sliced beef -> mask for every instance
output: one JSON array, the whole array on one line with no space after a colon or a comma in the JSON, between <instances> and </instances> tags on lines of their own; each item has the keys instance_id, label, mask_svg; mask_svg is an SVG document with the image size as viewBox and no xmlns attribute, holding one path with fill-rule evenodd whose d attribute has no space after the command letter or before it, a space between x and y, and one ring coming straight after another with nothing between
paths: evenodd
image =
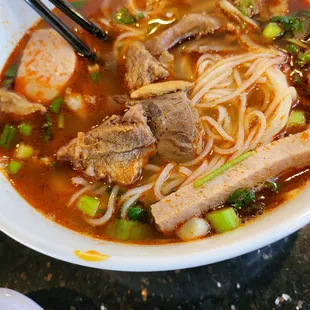
<instances>
[{"instance_id":1,"label":"sliced beef","mask_svg":"<svg viewBox=\"0 0 310 310\"><path fill-rule=\"evenodd\" d=\"M220 175L199 188L195 188L192 184L184 187L155 204L151 208L156 223L164 233L170 233L174 231L177 226L194 216L199 216L213 207L225 203L229 196L236 190L242 188L252 188L263 184L267 179L275 177L290 169L297 168L303 168L310 165L310 129L301 133L287 137L257 149L251 157Z\"/></svg>"},{"instance_id":2,"label":"sliced beef","mask_svg":"<svg viewBox=\"0 0 310 310\"><path fill-rule=\"evenodd\" d=\"M130 94L131 98L134 99L147 98L161 95L178 91L187 91L192 88L194 84L187 81L181 81L183 80L178 81L174 80L175 81L169 81L160 83L156 83L143 86Z\"/></svg>"},{"instance_id":3,"label":"sliced beef","mask_svg":"<svg viewBox=\"0 0 310 310\"><path fill-rule=\"evenodd\" d=\"M218 37L214 38L205 37L198 40L196 40L190 41L184 44L183 47L182 51L189 53L195 52L199 53L216 52L214 53L221 52L232 52L240 50L240 46L237 41L230 42L226 41L224 37L216 38Z\"/></svg>"},{"instance_id":4,"label":"sliced beef","mask_svg":"<svg viewBox=\"0 0 310 310\"><path fill-rule=\"evenodd\" d=\"M193 159L196 153L200 154L202 147L201 142L201 136L203 133L199 118L198 112L189 106L189 101L185 93L180 91L180 92L173 93L148 99L137 100L133 100L123 97L116 97L115 100L123 103L125 102L130 105L142 105L149 119L149 123L158 141L157 146L157 153L168 161L185 162Z\"/></svg>"},{"instance_id":5,"label":"sliced beef","mask_svg":"<svg viewBox=\"0 0 310 310\"><path fill-rule=\"evenodd\" d=\"M144 46L141 42L132 42L128 48L126 55L126 66L127 72L125 78L129 88L132 90L151 83L159 79L165 78L169 75L169 71L146 50Z\"/></svg>"},{"instance_id":6,"label":"sliced beef","mask_svg":"<svg viewBox=\"0 0 310 310\"><path fill-rule=\"evenodd\" d=\"M129 110L123 117L115 116L111 117L98 127L85 134L80 132L77 138L73 140L59 150L57 154L58 160L71 161L75 168L84 172L84 174L97 180L104 178L111 182L112 181L124 185L129 185L135 182L140 176L143 168L147 163L148 157L156 153L155 143L156 139L146 123L146 116L142 106L137 105Z\"/></svg>"},{"instance_id":7,"label":"sliced beef","mask_svg":"<svg viewBox=\"0 0 310 310\"><path fill-rule=\"evenodd\" d=\"M152 55L160 55L164 51L169 49L175 45L183 40L192 36L203 35L213 33L221 27L221 20L218 18L206 15L193 13L184 16L180 20L164 31L153 38L146 42L146 47Z\"/></svg>"},{"instance_id":8,"label":"sliced beef","mask_svg":"<svg viewBox=\"0 0 310 310\"><path fill-rule=\"evenodd\" d=\"M46 111L46 108L41 104L37 103L33 103L29 101L25 98L15 93L2 89L0 89L0 108L2 112L8 113L12 113L20 115L27 115L38 111L42 113Z\"/></svg>"}]
</instances>

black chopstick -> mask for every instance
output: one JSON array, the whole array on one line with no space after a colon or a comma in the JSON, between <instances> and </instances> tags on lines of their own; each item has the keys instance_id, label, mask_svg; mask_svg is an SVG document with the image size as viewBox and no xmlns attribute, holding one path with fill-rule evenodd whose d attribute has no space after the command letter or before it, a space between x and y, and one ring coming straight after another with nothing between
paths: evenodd
<instances>
[{"instance_id":1,"label":"black chopstick","mask_svg":"<svg viewBox=\"0 0 310 310\"><path fill-rule=\"evenodd\" d=\"M40 0L25 0L44 20L64 38L76 51L80 56L87 58L93 61L97 61L97 57L95 53L75 35L63 22L44 5Z\"/></svg>"},{"instance_id":2,"label":"black chopstick","mask_svg":"<svg viewBox=\"0 0 310 310\"><path fill-rule=\"evenodd\" d=\"M82 27L82 28L95 36L100 39L106 39L108 38L107 34L100 29L93 23L86 18L79 12L69 3L63 0L50 0L48 1L52 3L64 13Z\"/></svg>"}]
</instances>

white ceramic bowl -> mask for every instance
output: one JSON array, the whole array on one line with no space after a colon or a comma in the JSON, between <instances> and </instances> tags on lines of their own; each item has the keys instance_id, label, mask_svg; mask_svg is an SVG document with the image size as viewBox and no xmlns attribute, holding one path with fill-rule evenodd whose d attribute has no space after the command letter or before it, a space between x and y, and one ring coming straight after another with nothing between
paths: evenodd
<instances>
[{"instance_id":1,"label":"white ceramic bowl","mask_svg":"<svg viewBox=\"0 0 310 310\"><path fill-rule=\"evenodd\" d=\"M228 259L251 251L276 241L294 232L310 222L310 187L306 188L300 195L293 200L265 216L246 226L231 232L195 242L154 246L127 245L97 240L78 234L54 223L43 216L26 203L16 192L7 180L1 174L0 179L0 228L8 235L27 246L44 254L72 263L103 269L126 271L159 271L186 268L208 264ZM27 4L19 0L0 0L0 70L18 41L32 24L36 21L38 17ZM88 261L81 259L74 254L75 250L85 251L92 250L110 256L106 260L95 262Z\"/></svg>"}]
</instances>

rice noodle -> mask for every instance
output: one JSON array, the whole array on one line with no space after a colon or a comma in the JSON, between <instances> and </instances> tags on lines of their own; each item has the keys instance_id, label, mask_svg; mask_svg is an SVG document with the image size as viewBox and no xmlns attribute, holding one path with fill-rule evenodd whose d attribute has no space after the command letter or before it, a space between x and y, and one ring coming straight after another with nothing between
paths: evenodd
<instances>
[{"instance_id":1,"label":"rice noodle","mask_svg":"<svg viewBox=\"0 0 310 310\"><path fill-rule=\"evenodd\" d=\"M194 166L198 164L208 155L211 150L213 143L213 139L211 136L208 140L208 142L205 148L200 155L193 160L182 164L185 167L190 167Z\"/></svg>"},{"instance_id":2,"label":"rice noodle","mask_svg":"<svg viewBox=\"0 0 310 310\"><path fill-rule=\"evenodd\" d=\"M161 169L160 167L152 164L148 164L144 169L147 171L159 172Z\"/></svg>"},{"instance_id":3,"label":"rice noodle","mask_svg":"<svg viewBox=\"0 0 310 310\"><path fill-rule=\"evenodd\" d=\"M81 185L86 186L90 184L83 178L79 177L73 177L71 180L73 184L77 185Z\"/></svg>"},{"instance_id":4,"label":"rice noodle","mask_svg":"<svg viewBox=\"0 0 310 310\"><path fill-rule=\"evenodd\" d=\"M154 187L154 191L155 197L159 200L163 199L165 197L162 193L161 190L164 183L169 177L169 176L171 172L174 168L174 164L170 163L166 165L166 166L161 173L158 178L156 182Z\"/></svg>"},{"instance_id":5,"label":"rice noodle","mask_svg":"<svg viewBox=\"0 0 310 310\"><path fill-rule=\"evenodd\" d=\"M180 168L179 166L179 172L183 174L183 175L190 176L192 174L192 170L189 169L185 167L181 166Z\"/></svg>"},{"instance_id":6,"label":"rice noodle","mask_svg":"<svg viewBox=\"0 0 310 310\"><path fill-rule=\"evenodd\" d=\"M88 191L92 187L89 185L84 187L74 194L73 194L67 204L67 206L71 206L82 194Z\"/></svg>"},{"instance_id":7,"label":"rice noodle","mask_svg":"<svg viewBox=\"0 0 310 310\"><path fill-rule=\"evenodd\" d=\"M211 125L212 125L215 130L221 135L224 140L228 140L229 141L234 142L234 138L227 133L214 119L208 116L205 116L200 118L202 121L206 121Z\"/></svg>"},{"instance_id":8,"label":"rice noodle","mask_svg":"<svg viewBox=\"0 0 310 310\"><path fill-rule=\"evenodd\" d=\"M120 203L122 203L132 196L137 195L141 195L145 192L149 190L154 186L155 182L154 182L134 188L129 190L124 194L123 194L121 198Z\"/></svg>"},{"instance_id":9,"label":"rice noodle","mask_svg":"<svg viewBox=\"0 0 310 310\"><path fill-rule=\"evenodd\" d=\"M204 161L184 182L181 186L182 187L183 187L192 183L200 176L205 172L208 167L208 165L207 161Z\"/></svg>"},{"instance_id":10,"label":"rice noodle","mask_svg":"<svg viewBox=\"0 0 310 310\"><path fill-rule=\"evenodd\" d=\"M166 195L170 194L171 192L181 185L184 181L184 177L180 177L182 178L179 178L175 180L168 182L162 187L162 192Z\"/></svg>"},{"instance_id":11,"label":"rice noodle","mask_svg":"<svg viewBox=\"0 0 310 310\"><path fill-rule=\"evenodd\" d=\"M127 214L127 212L130 206L134 204L141 196L141 193L135 195L130 197L124 204L121 209L121 218L126 218Z\"/></svg>"},{"instance_id":12,"label":"rice noodle","mask_svg":"<svg viewBox=\"0 0 310 310\"><path fill-rule=\"evenodd\" d=\"M119 186L115 185L117 186L114 186L110 195L107 207L107 211L106 212L101 218L93 219L86 217L85 218L88 223L92 225L97 226L103 225L108 222L111 218L115 210L116 204L116 199L118 194L119 188Z\"/></svg>"}]
</instances>

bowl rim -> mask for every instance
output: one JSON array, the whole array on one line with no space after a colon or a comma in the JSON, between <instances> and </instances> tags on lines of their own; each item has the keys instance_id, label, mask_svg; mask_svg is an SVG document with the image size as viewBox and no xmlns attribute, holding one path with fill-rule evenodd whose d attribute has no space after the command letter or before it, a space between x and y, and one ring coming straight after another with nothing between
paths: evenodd
<instances>
[{"instance_id":1,"label":"bowl rim","mask_svg":"<svg viewBox=\"0 0 310 310\"><path fill-rule=\"evenodd\" d=\"M63 261L94 268L119 271L162 271L195 267L225 260L250 252L274 242L296 231L310 222L310 186L306 188L295 198L262 217L234 231L193 242L161 245L131 245L93 239L68 229L48 219L27 203L15 190L8 180L0 173L0 230L17 241L34 250ZM0 22L8 20L18 20L18 23L5 23L6 27L0 27L1 38L0 45L4 42L4 49L0 55L0 67L11 52L13 48L29 27L37 22L37 16L34 11L29 10L27 4L22 3L18 0L5 0L0 3ZM85 251L90 250L95 250L101 253L109 255L109 259L99 262L93 262L82 260L73 253L78 249ZM51 3L44 1L51 8ZM1 10L5 5L5 9Z\"/></svg>"},{"instance_id":2,"label":"bowl rim","mask_svg":"<svg viewBox=\"0 0 310 310\"><path fill-rule=\"evenodd\" d=\"M310 204L304 205L290 216L284 216L284 220L278 221L278 225L268 225L284 213L289 213L294 205L298 205L298 201L309 198L310 186L301 192L297 197L263 216L233 231L192 242L157 245L140 245L119 243L94 239L73 231L50 220L27 203L23 203L30 214L40 218L41 223L48 228L48 225L62 232L66 231L67 235L76 236L89 244L93 244L96 250L101 249L104 253L107 246L112 245L112 252L114 247L123 252L134 249L138 252L130 255L112 255L107 260L99 262L93 262L82 260L74 255L74 248L70 248L65 244L52 242L46 240L46 234L38 235L30 229L25 234L25 227L12 224L1 216L0 221L0 229L6 234L20 243L36 251L59 260L83 266L107 270L141 272L165 271L190 268L215 263L226 260L248 253L277 241L295 232L310 222ZM84 246L85 250L90 248Z\"/></svg>"}]
</instances>

